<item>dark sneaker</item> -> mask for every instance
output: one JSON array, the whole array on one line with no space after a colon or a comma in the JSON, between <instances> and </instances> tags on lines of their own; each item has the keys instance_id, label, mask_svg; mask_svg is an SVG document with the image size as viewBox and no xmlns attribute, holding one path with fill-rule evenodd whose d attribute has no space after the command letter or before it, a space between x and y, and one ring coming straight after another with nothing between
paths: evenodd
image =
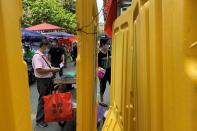
<instances>
[{"instance_id":1,"label":"dark sneaker","mask_svg":"<svg viewBox=\"0 0 197 131\"><path fill-rule=\"evenodd\" d=\"M108 105L103 102L99 102L99 106L100 105L104 107L108 107Z\"/></svg>"},{"instance_id":2,"label":"dark sneaker","mask_svg":"<svg viewBox=\"0 0 197 131\"><path fill-rule=\"evenodd\" d=\"M41 123L37 123L38 126L42 128L49 126L44 122L39 122Z\"/></svg>"}]
</instances>

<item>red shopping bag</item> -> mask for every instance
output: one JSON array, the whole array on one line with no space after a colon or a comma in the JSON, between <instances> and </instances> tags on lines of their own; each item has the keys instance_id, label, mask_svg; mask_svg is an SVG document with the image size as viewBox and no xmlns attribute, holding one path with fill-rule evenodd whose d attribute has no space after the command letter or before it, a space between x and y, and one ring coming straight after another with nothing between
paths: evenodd
<instances>
[{"instance_id":1,"label":"red shopping bag","mask_svg":"<svg viewBox=\"0 0 197 131\"><path fill-rule=\"evenodd\" d=\"M48 96L44 96L44 110L45 118L45 122L49 122L62 121L71 120L72 118L72 94L69 92L65 92L67 93L56 93Z\"/></svg>"}]
</instances>

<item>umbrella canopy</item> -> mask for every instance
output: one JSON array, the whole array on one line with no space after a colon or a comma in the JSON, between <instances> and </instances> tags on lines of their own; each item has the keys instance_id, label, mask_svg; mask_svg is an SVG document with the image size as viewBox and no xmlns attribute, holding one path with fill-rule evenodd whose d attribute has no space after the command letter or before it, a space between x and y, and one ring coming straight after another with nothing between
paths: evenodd
<instances>
[{"instance_id":1,"label":"umbrella canopy","mask_svg":"<svg viewBox=\"0 0 197 131\"><path fill-rule=\"evenodd\" d=\"M77 41L77 37L73 36L71 37L65 38L71 41Z\"/></svg>"},{"instance_id":2,"label":"umbrella canopy","mask_svg":"<svg viewBox=\"0 0 197 131\"><path fill-rule=\"evenodd\" d=\"M63 39L63 38L58 40L58 43L63 44L71 45L72 41L77 41L77 38L74 36L70 37L67 37L69 38Z\"/></svg>"},{"instance_id":3,"label":"umbrella canopy","mask_svg":"<svg viewBox=\"0 0 197 131\"><path fill-rule=\"evenodd\" d=\"M65 32L51 32L47 33L44 33L42 34L49 38L55 38L53 39L58 38L56 39L63 38L74 37L75 35L74 34L70 34Z\"/></svg>"},{"instance_id":4,"label":"umbrella canopy","mask_svg":"<svg viewBox=\"0 0 197 131\"><path fill-rule=\"evenodd\" d=\"M21 30L22 34L22 39L26 41L36 41L37 42L42 40L44 36L40 33L36 32L23 29Z\"/></svg>"},{"instance_id":5,"label":"umbrella canopy","mask_svg":"<svg viewBox=\"0 0 197 131\"><path fill-rule=\"evenodd\" d=\"M54 25L46 23L44 23L36 25L26 28L28 30L37 31L41 31L54 30L60 30L64 29L64 28Z\"/></svg>"}]
</instances>

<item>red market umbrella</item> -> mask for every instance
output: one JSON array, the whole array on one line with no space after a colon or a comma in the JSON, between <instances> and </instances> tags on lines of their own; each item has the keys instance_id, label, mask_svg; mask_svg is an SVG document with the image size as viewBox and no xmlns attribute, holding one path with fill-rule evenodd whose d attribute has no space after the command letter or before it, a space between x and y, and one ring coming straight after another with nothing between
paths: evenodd
<instances>
[{"instance_id":1,"label":"red market umbrella","mask_svg":"<svg viewBox=\"0 0 197 131\"><path fill-rule=\"evenodd\" d=\"M36 31L40 31L53 30L63 30L64 28L54 25L46 23L44 23L36 25L26 28L26 30Z\"/></svg>"},{"instance_id":2,"label":"red market umbrella","mask_svg":"<svg viewBox=\"0 0 197 131\"><path fill-rule=\"evenodd\" d=\"M68 39L60 39L59 38L58 43L62 44L66 44L70 42Z\"/></svg>"},{"instance_id":3,"label":"red market umbrella","mask_svg":"<svg viewBox=\"0 0 197 131\"><path fill-rule=\"evenodd\" d=\"M71 41L76 41L77 39L74 35L73 37L69 37L65 39L63 39L63 38L58 40L58 43L62 44L66 44L69 45L73 42Z\"/></svg>"},{"instance_id":4,"label":"red market umbrella","mask_svg":"<svg viewBox=\"0 0 197 131\"><path fill-rule=\"evenodd\" d=\"M65 38L71 41L77 41L77 37L74 36L72 37Z\"/></svg>"}]
</instances>

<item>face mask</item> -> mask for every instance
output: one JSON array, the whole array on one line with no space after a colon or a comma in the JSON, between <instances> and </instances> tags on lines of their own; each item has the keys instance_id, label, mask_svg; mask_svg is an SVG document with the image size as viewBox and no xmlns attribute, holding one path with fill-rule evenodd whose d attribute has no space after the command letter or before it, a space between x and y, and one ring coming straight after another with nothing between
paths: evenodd
<instances>
[{"instance_id":1,"label":"face mask","mask_svg":"<svg viewBox=\"0 0 197 131\"><path fill-rule=\"evenodd\" d=\"M44 52L45 55L48 55L49 49L47 48Z\"/></svg>"},{"instance_id":2,"label":"face mask","mask_svg":"<svg viewBox=\"0 0 197 131\"><path fill-rule=\"evenodd\" d=\"M104 46L105 50L108 50L109 49L109 45L107 44Z\"/></svg>"}]
</instances>

